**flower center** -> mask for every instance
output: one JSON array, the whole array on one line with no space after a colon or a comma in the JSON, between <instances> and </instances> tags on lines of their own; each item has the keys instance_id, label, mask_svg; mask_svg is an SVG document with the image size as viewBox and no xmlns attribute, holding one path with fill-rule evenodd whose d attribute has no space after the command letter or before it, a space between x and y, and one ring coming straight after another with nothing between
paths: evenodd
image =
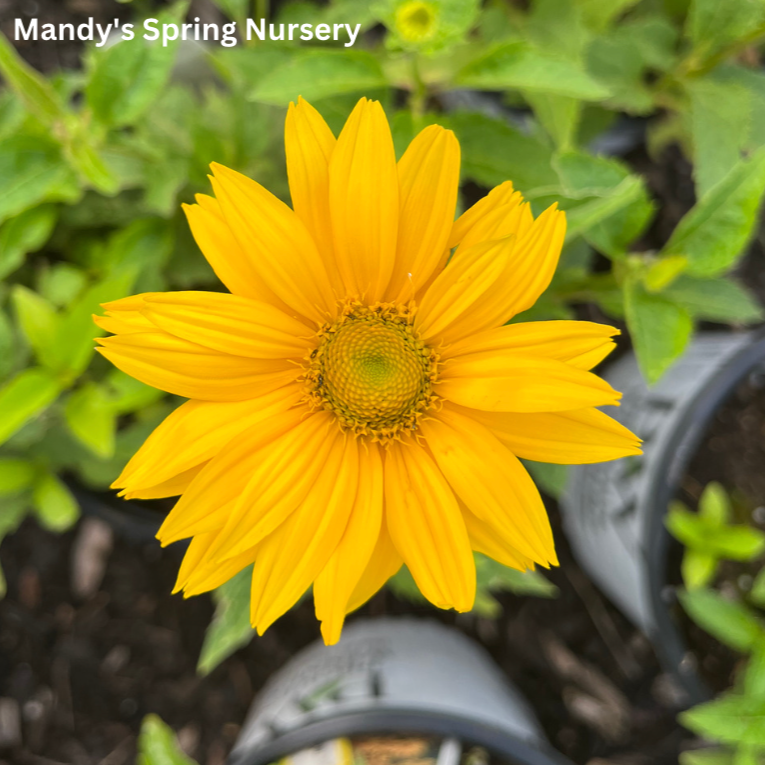
<instances>
[{"instance_id":1,"label":"flower center","mask_svg":"<svg viewBox=\"0 0 765 765\"><path fill-rule=\"evenodd\" d=\"M413 0L405 3L398 8L395 15L395 25L400 35L408 42L422 42L432 37L437 29L437 10L433 3L422 0Z\"/></svg>"},{"instance_id":2,"label":"flower center","mask_svg":"<svg viewBox=\"0 0 765 765\"><path fill-rule=\"evenodd\" d=\"M325 325L318 333L318 346L307 360L307 378L310 400L315 407L333 411L342 427L358 435L369 435L374 440L385 441L416 429L423 412L436 405L437 398L431 390L436 378L437 354L419 339L412 325L413 305L379 304L370 307L352 303L344 305L340 318L332 324Z\"/></svg>"}]
</instances>

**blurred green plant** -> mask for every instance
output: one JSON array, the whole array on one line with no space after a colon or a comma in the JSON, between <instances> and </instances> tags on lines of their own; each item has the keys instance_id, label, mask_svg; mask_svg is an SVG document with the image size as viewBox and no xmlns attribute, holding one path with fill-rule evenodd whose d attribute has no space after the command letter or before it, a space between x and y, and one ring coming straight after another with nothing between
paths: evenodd
<instances>
[{"instance_id":1,"label":"blurred green plant","mask_svg":"<svg viewBox=\"0 0 765 765\"><path fill-rule=\"evenodd\" d=\"M197 765L196 761L186 756L179 747L175 734L172 729L168 726L156 714L149 714L143 720L138 741L138 749L136 765Z\"/></svg>"},{"instance_id":2,"label":"blurred green plant","mask_svg":"<svg viewBox=\"0 0 765 765\"><path fill-rule=\"evenodd\" d=\"M749 656L748 661L738 666L733 688L712 701L698 705L680 715L680 721L696 734L721 746L684 752L680 757L680 765L757 765L765 760L765 602L765 569L761 566L750 587L744 591L738 586L735 598L729 592L731 588L716 588L719 565L725 561L747 563L757 560L765 550L765 533L751 526L731 524L733 504L729 495L719 483L709 483L700 497L697 514L677 501L670 509L665 523L673 536L685 546L681 569L684 587L677 593L685 613L700 627L719 642L736 652Z\"/></svg>"},{"instance_id":3,"label":"blurred green plant","mask_svg":"<svg viewBox=\"0 0 765 765\"><path fill-rule=\"evenodd\" d=\"M247 16L282 23L361 23L363 34L352 49L341 44L255 41L228 48L149 44L140 39L86 50L81 70L40 75L0 35L0 72L7 86L0 93L0 537L12 532L31 510L51 529L64 529L77 519L77 506L62 476L97 490L106 489L155 425L179 402L114 371L92 352L92 314L102 302L134 292L216 287L218 282L191 237L178 205L207 189L207 166L214 160L247 173L287 200L282 139L285 106L300 95L315 103L337 131L360 95L379 98L390 115L399 152L421 127L436 121L454 130L461 142L465 207L483 189L511 178L538 212L556 200L566 210L569 226L561 263L549 290L520 320L567 318L586 303L597 317L626 322L645 379L652 383L681 355L698 321L737 325L762 320L762 308L734 276L754 232L765 185L765 77L757 53L765 31L763 0L459 0L297 1L281 3L272 15L263 0L216 0L222 13L242 25ZM679 146L693 166L695 201L671 200L678 213L655 220L659 206L643 174L606 148L614 143L658 169L670 143ZM219 645L241 644L252 636L240 612L235 580L217 593L218 615L211 631L229 634ZM529 464L537 482L552 495L562 491L566 466ZM134 12L177 23L189 10L185 0L156 10L150 0L135 1ZM208 672L229 649L205 653L199 667ZM509 587L508 575L493 572L487 580Z\"/></svg>"}]
</instances>

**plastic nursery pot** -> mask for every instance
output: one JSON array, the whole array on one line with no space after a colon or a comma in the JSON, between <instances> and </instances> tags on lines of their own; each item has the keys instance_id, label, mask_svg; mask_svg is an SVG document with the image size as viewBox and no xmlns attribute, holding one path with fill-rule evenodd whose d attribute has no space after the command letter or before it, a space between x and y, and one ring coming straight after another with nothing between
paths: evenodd
<instances>
[{"instance_id":1,"label":"plastic nursery pot","mask_svg":"<svg viewBox=\"0 0 765 765\"><path fill-rule=\"evenodd\" d=\"M570 765L569 761L549 747L533 714L522 697L503 679L500 671L483 649L455 630L430 621L402 618L384 618L348 624L338 645L327 647L319 642L304 649L270 680L253 705L227 765L263 765L332 739L384 735L414 735L456 739L464 748L479 746L505 765Z\"/></svg>"},{"instance_id":2,"label":"plastic nursery pot","mask_svg":"<svg viewBox=\"0 0 765 765\"><path fill-rule=\"evenodd\" d=\"M603 407L605 411L644 439L642 456L572 468L561 504L565 529L579 563L602 590L649 637L665 670L677 680L688 704L698 703L711 695L696 672L694 657L689 653L672 614L673 591L667 587L671 538L663 525L667 508L718 409L722 407L740 382L765 371L765 336L761 333L710 333L697 336L685 354L654 387L647 389L632 353L609 367L604 376L616 389L624 392L621 407Z\"/></svg>"}]
</instances>

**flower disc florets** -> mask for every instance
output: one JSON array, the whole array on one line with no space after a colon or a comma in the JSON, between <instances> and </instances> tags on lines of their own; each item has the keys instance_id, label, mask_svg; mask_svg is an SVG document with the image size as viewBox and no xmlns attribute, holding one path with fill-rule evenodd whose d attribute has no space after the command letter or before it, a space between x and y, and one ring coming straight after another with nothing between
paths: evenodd
<instances>
[{"instance_id":1,"label":"flower disc florets","mask_svg":"<svg viewBox=\"0 0 765 765\"><path fill-rule=\"evenodd\" d=\"M341 426L357 435L371 436L373 441L387 441L417 429L420 418L425 411L437 406L438 397L432 391L436 380L438 355L419 338L413 326L414 304L380 303L370 306L355 302L345 303L337 320L322 327L318 333L317 347L306 360L306 377L312 406L334 412Z\"/></svg>"}]
</instances>

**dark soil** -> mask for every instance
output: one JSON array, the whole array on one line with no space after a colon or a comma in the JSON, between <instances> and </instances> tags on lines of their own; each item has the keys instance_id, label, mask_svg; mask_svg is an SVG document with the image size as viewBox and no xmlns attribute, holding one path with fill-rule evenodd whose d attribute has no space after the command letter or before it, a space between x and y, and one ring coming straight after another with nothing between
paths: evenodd
<instances>
[{"instance_id":1,"label":"dark soil","mask_svg":"<svg viewBox=\"0 0 765 765\"><path fill-rule=\"evenodd\" d=\"M677 498L694 510L705 486L713 480L722 484L731 495L733 508L733 523L750 525L765 530L765 383L765 373L757 370L738 386L725 405L716 414L708 429L705 440L690 464ZM678 605L676 612L691 652L696 656L701 676L715 693L730 687L742 656L719 643L689 620ZM715 581L715 587L735 598L746 592L762 565L762 559L748 563L726 561L722 563ZM674 584L681 583L680 566L683 549L678 543L670 552L669 581Z\"/></svg>"},{"instance_id":2,"label":"dark soil","mask_svg":"<svg viewBox=\"0 0 765 765\"><path fill-rule=\"evenodd\" d=\"M98 591L83 601L74 594L72 580L78 530L59 536L43 531L29 520L1 546L0 557L8 582L8 595L0 604L0 696L15 702L22 718L22 743L4 751L6 761L21 764L119 765L133 762L136 736L143 715L154 711L179 732L188 752L205 765L222 765L254 696L272 673L319 634L310 599L278 621L276 625L205 678L198 678L194 668L213 606L207 596L186 600L170 594L180 557L175 550L161 550L156 542L134 544L116 537ZM358 615L418 614L453 624L483 644L531 702L552 744L576 763L595 763L604 756L608 763L674 765L681 744L692 737L675 724L677 693L660 669L645 639L600 596L572 559L552 510L561 567L548 573L561 592L555 601L500 595L505 613L496 621L444 612L398 600L383 590Z\"/></svg>"}]
</instances>

